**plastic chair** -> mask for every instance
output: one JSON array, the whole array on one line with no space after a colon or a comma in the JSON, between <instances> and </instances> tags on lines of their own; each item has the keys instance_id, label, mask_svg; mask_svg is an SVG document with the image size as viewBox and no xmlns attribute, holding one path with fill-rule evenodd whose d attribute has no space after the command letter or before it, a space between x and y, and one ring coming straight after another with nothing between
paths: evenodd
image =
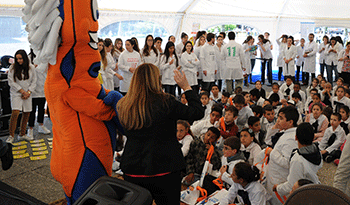
<instances>
[{"instance_id":1,"label":"plastic chair","mask_svg":"<svg viewBox=\"0 0 350 205\"><path fill-rule=\"evenodd\" d=\"M345 194L341 191L340 190L330 186L322 185L317 185L311 184L313 185L306 185L298 189L291 194L285 203L285 205L340 205L349 205L350 203L350 197Z\"/></svg>"}]
</instances>

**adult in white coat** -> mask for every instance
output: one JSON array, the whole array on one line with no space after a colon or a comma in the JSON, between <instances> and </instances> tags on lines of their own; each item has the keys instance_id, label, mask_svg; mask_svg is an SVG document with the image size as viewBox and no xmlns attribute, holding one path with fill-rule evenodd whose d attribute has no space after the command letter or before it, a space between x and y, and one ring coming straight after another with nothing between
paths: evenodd
<instances>
[{"instance_id":1,"label":"adult in white coat","mask_svg":"<svg viewBox=\"0 0 350 205\"><path fill-rule=\"evenodd\" d=\"M252 36L248 36L246 40L243 43L243 50L246 58L247 66L247 70L249 69L251 71L247 71L249 78L251 84L253 83L252 80L252 75L253 69L255 65L257 50L257 46L252 44L254 44L254 39Z\"/></svg>"},{"instance_id":2,"label":"adult in white coat","mask_svg":"<svg viewBox=\"0 0 350 205\"><path fill-rule=\"evenodd\" d=\"M188 41L188 35L184 32L182 32L181 35L181 42L175 46L176 54L176 55L180 58L186 42Z\"/></svg>"},{"instance_id":3,"label":"adult in white coat","mask_svg":"<svg viewBox=\"0 0 350 205\"><path fill-rule=\"evenodd\" d=\"M164 52L164 53L161 58L160 67L160 69L162 73L162 84L164 89L166 93L169 93L175 96L175 93L176 83L174 79L174 70L178 69L178 70L182 68L180 67L179 66L179 61L175 51L175 46L173 42L169 41L166 45Z\"/></svg>"},{"instance_id":4,"label":"adult in white coat","mask_svg":"<svg viewBox=\"0 0 350 205\"><path fill-rule=\"evenodd\" d=\"M311 73L312 80L314 77L315 79L316 60L316 55L318 47L315 41L314 40L314 34L312 33L310 33L308 37L309 38L309 42L306 43L305 47L305 51L303 56L305 59L304 67L303 69L305 72L305 76L304 84L308 85L310 76L309 73Z\"/></svg>"},{"instance_id":5,"label":"adult in white coat","mask_svg":"<svg viewBox=\"0 0 350 205\"><path fill-rule=\"evenodd\" d=\"M206 39L203 35L199 37L199 39L194 47L194 55L195 53L197 57L199 60L200 56L201 48L205 45L206 41ZM202 87L203 72L200 64L198 67L197 65L198 70L198 74L197 76L198 82L198 86L201 87Z\"/></svg>"},{"instance_id":6,"label":"adult in white coat","mask_svg":"<svg viewBox=\"0 0 350 205\"><path fill-rule=\"evenodd\" d=\"M272 56L273 58L271 51L272 46L269 40L264 38L264 36L263 35L259 35L258 38L259 42L257 43L259 47L261 54L261 81L263 85L265 82L265 70L267 66L267 75L269 84L267 85L272 85Z\"/></svg>"},{"instance_id":7,"label":"adult in white coat","mask_svg":"<svg viewBox=\"0 0 350 205\"><path fill-rule=\"evenodd\" d=\"M335 80L337 80L339 76L337 68L338 62L339 47L337 44L336 38L334 37L333 36L330 40L330 44L327 46L326 47L325 54L326 52L326 63L327 77L327 81L331 83L333 86L333 70L335 75Z\"/></svg>"},{"instance_id":8,"label":"adult in white coat","mask_svg":"<svg viewBox=\"0 0 350 205\"><path fill-rule=\"evenodd\" d=\"M243 71L245 71L247 66L247 64L245 61L245 56L243 51L243 47L235 41L235 34L234 32L230 32L228 33L229 43L225 44L222 50L222 57L225 63L224 69L223 72L223 76L226 81L227 88L227 92L232 93L233 87L232 88L233 82L234 79L235 81L235 87L243 87Z\"/></svg>"},{"instance_id":9,"label":"adult in white coat","mask_svg":"<svg viewBox=\"0 0 350 205\"><path fill-rule=\"evenodd\" d=\"M159 51L154 45L154 40L152 35L148 35L145 40L145 44L143 49L141 50L142 62L145 63L150 63L158 67L159 67L160 55Z\"/></svg>"},{"instance_id":10,"label":"adult in white coat","mask_svg":"<svg viewBox=\"0 0 350 205\"><path fill-rule=\"evenodd\" d=\"M193 53L193 46L191 42L189 41L188 40L185 44L182 55L181 56L180 65L182 66L182 70L183 70L185 74L189 84L194 92L198 94L199 90L197 78L198 68L196 67L200 65L200 62L197 57L195 53Z\"/></svg>"},{"instance_id":11,"label":"adult in white coat","mask_svg":"<svg viewBox=\"0 0 350 205\"><path fill-rule=\"evenodd\" d=\"M297 71L296 74L296 82L299 82L300 75L299 75L301 70L302 74L302 81L304 84L304 75L305 75L303 71L304 65L304 60L305 60L303 56L304 55L305 47L305 39L303 38L300 39L300 43L297 47L296 64ZM301 69L302 67L302 71Z\"/></svg>"},{"instance_id":12,"label":"adult in white coat","mask_svg":"<svg viewBox=\"0 0 350 205\"><path fill-rule=\"evenodd\" d=\"M320 44L319 47L318 51L320 55L319 58L320 69L320 73L323 77L324 75L324 71L326 67L326 60L327 56L326 55L326 51L325 51L329 43L329 38L326 34L324 37L323 35L323 43Z\"/></svg>"},{"instance_id":13,"label":"adult in white coat","mask_svg":"<svg viewBox=\"0 0 350 205\"><path fill-rule=\"evenodd\" d=\"M211 89L211 87L215 82L215 76L217 72L217 63L216 58L217 58L215 50L215 35L212 33L208 33L207 36L207 44L206 44L201 48L200 57L201 66L203 73L203 90L207 90L209 93Z\"/></svg>"},{"instance_id":14,"label":"adult in white coat","mask_svg":"<svg viewBox=\"0 0 350 205\"><path fill-rule=\"evenodd\" d=\"M126 50L120 55L119 60L118 66L119 66L123 80L120 81L120 93L124 95L125 96L129 89L130 84L132 76L136 69L141 63L141 56L139 52L134 48L138 49L135 41L131 39L127 39L125 43Z\"/></svg>"},{"instance_id":15,"label":"adult in white coat","mask_svg":"<svg viewBox=\"0 0 350 205\"><path fill-rule=\"evenodd\" d=\"M278 80L281 81L282 71L285 76L287 76L288 75L284 72L285 68L284 70L285 65L284 56L283 52L284 52L287 46L287 42L288 36L284 34L285 35L283 35L277 39L276 40L276 41L279 46L279 52L277 60L277 65L279 69L278 74Z\"/></svg>"},{"instance_id":16,"label":"adult in white coat","mask_svg":"<svg viewBox=\"0 0 350 205\"><path fill-rule=\"evenodd\" d=\"M287 40L287 45L283 51L282 54L284 63L283 66L283 70L284 76L292 76L293 81L294 81L295 71L295 58L297 54L297 49L295 45L294 44L294 38L291 36L289 36Z\"/></svg>"}]
</instances>

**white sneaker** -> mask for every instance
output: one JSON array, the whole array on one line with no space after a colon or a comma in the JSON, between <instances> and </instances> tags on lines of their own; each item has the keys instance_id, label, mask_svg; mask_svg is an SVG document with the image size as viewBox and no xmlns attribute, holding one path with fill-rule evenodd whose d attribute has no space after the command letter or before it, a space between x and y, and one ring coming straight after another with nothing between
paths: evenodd
<instances>
[{"instance_id":1,"label":"white sneaker","mask_svg":"<svg viewBox=\"0 0 350 205\"><path fill-rule=\"evenodd\" d=\"M28 131L27 135L30 139L34 139L33 133L33 129L28 129Z\"/></svg>"},{"instance_id":2,"label":"white sneaker","mask_svg":"<svg viewBox=\"0 0 350 205\"><path fill-rule=\"evenodd\" d=\"M14 137L10 135L7 139L6 141L7 143L11 143L12 144L14 140Z\"/></svg>"},{"instance_id":3,"label":"white sneaker","mask_svg":"<svg viewBox=\"0 0 350 205\"><path fill-rule=\"evenodd\" d=\"M24 135L22 136L18 136L19 140L23 140L30 141L34 140L34 137L32 136Z\"/></svg>"},{"instance_id":4,"label":"white sneaker","mask_svg":"<svg viewBox=\"0 0 350 205\"><path fill-rule=\"evenodd\" d=\"M41 126L39 126L38 131L39 133L46 134L51 134L51 131L48 129L43 125Z\"/></svg>"}]
</instances>

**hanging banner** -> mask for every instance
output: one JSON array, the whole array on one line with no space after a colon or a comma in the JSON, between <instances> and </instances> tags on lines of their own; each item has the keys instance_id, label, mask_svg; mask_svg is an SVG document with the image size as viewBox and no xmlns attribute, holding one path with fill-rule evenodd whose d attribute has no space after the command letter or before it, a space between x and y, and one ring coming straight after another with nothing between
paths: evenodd
<instances>
[{"instance_id":1,"label":"hanging banner","mask_svg":"<svg viewBox=\"0 0 350 205\"><path fill-rule=\"evenodd\" d=\"M310 33L314 33L315 27L315 22L301 22L301 26L300 30L301 34L301 38L304 38L307 42L308 36Z\"/></svg>"}]
</instances>

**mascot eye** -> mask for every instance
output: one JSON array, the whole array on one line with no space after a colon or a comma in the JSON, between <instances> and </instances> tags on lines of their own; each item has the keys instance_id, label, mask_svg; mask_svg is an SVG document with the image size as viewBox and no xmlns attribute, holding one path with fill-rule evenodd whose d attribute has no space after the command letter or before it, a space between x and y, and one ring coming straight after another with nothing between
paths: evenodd
<instances>
[{"instance_id":1,"label":"mascot eye","mask_svg":"<svg viewBox=\"0 0 350 205\"><path fill-rule=\"evenodd\" d=\"M96 21L99 19L99 14L97 0L91 0L91 8L93 20Z\"/></svg>"}]
</instances>

